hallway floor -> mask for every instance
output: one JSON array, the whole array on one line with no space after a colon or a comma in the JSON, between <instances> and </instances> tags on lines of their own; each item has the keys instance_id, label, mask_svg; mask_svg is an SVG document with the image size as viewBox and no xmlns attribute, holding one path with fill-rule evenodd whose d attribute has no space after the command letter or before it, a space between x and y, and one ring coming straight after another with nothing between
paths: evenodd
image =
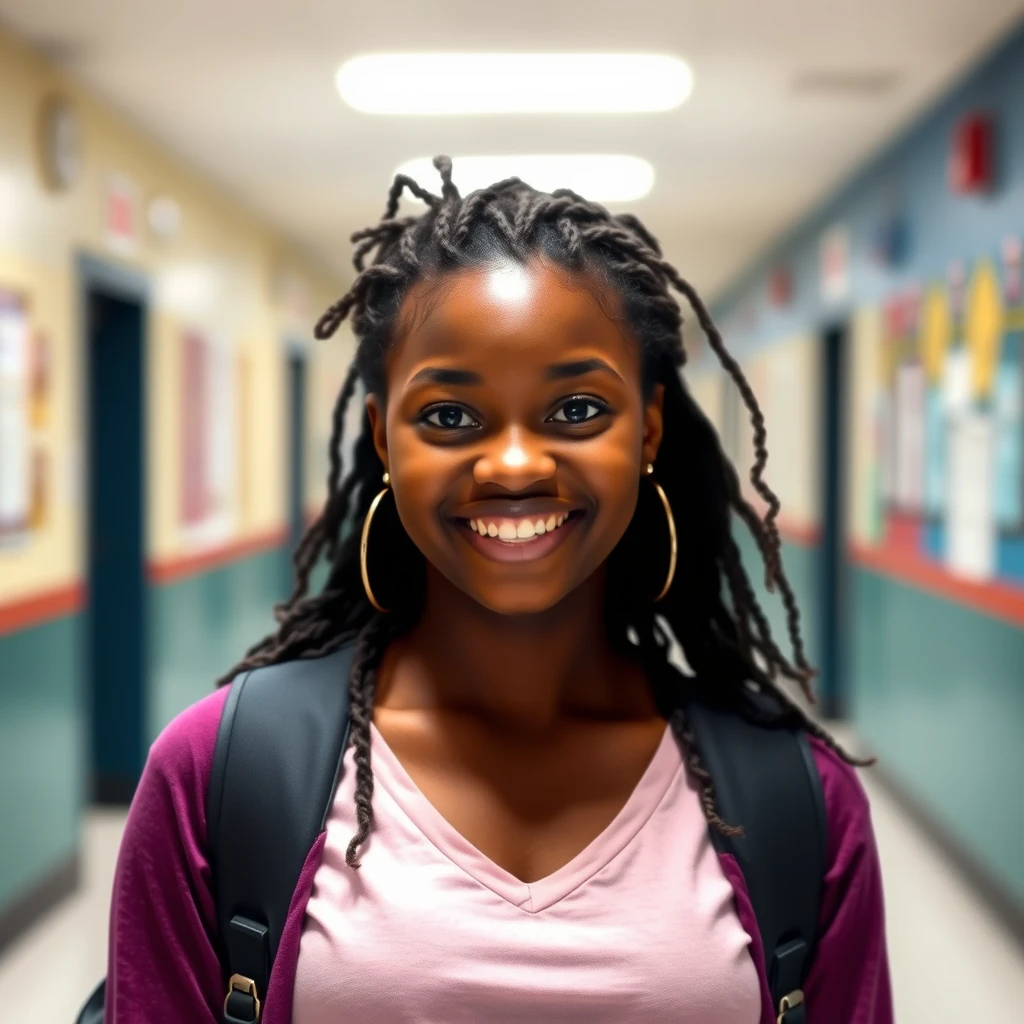
<instances>
[{"instance_id":1,"label":"hallway floor","mask_svg":"<svg viewBox=\"0 0 1024 1024\"><path fill-rule=\"evenodd\" d=\"M951 1024L966 1020L1010 1024L1021 1021L1024 1004L1024 952L993 922L931 846L906 824L897 808L873 785L869 771L865 779L871 794L886 883L889 939L898 1024ZM84 887L0 958L0 1018L20 1024L71 1024L82 1001L105 970L107 902L123 819L121 813L93 812L87 816L84 849Z\"/></svg>"}]
</instances>

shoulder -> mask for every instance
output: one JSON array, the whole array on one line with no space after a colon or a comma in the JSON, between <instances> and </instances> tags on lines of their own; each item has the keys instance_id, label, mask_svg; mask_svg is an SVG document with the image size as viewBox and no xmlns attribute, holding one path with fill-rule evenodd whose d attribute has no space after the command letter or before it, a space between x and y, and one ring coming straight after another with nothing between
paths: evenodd
<instances>
[{"instance_id":1,"label":"shoulder","mask_svg":"<svg viewBox=\"0 0 1024 1024\"><path fill-rule=\"evenodd\" d=\"M822 740L809 735L809 743L821 781L829 828L830 848L833 839L852 838L870 831L870 808L868 798L855 767L848 763Z\"/></svg>"},{"instance_id":2,"label":"shoulder","mask_svg":"<svg viewBox=\"0 0 1024 1024\"><path fill-rule=\"evenodd\" d=\"M856 768L850 765L824 742L814 737L810 737L811 750L821 778L827 821L827 854L826 883L843 878L850 880L877 875L879 870L877 845L872 820L869 800Z\"/></svg>"},{"instance_id":3,"label":"shoulder","mask_svg":"<svg viewBox=\"0 0 1024 1024\"><path fill-rule=\"evenodd\" d=\"M150 748L146 769L168 779L209 779L221 716L231 687L225 686L213 692L179 713L161 732Z\"/></svg>"},{"instance_id":4,"label":"shoulder","mask_svg":"<svg viewBox=\"0 0 1024 1024\"><path fill-rule=\"evenodd\" d=\"M222 687L184 710L165 727L151 746L132 806L129 823L149 831L170 829L192 833L197 841L205 839L206 799L221 715L231 687Z\"/></svg>"}]
</instances>

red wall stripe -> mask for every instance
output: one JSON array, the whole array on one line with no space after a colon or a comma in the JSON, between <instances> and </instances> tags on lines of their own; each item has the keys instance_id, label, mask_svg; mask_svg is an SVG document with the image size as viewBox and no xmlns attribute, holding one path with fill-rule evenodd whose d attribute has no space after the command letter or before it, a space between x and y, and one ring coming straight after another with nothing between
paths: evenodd
<instances>
[{"instance_id":1,"label":"red wall stripe","mask_svg":"<svg viewBox=\"0 0 1024 1024\"><path fill-rule=\"evenodd\" d=\"M281 546L286 542L288 533L284 527L278 527L273 530L196 554L151 562L148 567L147 575L150 582L155 585L165 585L193 575L204 573L241 559L254 556Z\"/></svg>"},{"instance_id":2,"label":"red wall stripe","mask_svg":"<svg viewBox=\"0 0 1024 1024\"><path fill-rule=\"evenodd\" d=\"M39 593L29 598L15 601L0 605L0 635L26 630L51 620L64 617L78 613L85 604L85 589L81 581L72 584Z\"/></svg>"},{"instance_id":3,"label":"red wall stripe","mask_svg":"<svg viewBox=\"0 0 1024 1024\"><path fill-rule=\"evenodd\" d=\"M1024 588L999 581L975 582L957 577L942 566L926 559L912 550L898 548L851 545L848 555L854 564L905 584L916 587L955 603L963 605L987 615L1024 627Z\"/></svg>"}]
</instances>

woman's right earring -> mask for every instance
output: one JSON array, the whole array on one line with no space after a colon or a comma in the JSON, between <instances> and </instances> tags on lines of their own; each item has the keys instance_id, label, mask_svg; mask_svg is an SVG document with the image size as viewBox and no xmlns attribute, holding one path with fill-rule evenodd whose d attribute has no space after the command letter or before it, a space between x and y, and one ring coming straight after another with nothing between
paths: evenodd
<instances>
[{"instance_id":1,"label":"woman's right earring","mask_svg":"<svg viewBox=\"0 0 1024 1024\"><path fill-rule=\"evenodd\" d=\"M372 606L378 611L385 614L389 611L379 603L374 594L370 583L368 571L368 544L371 525L375 513L380 503L390 489L390 477L386 471L383 476L384 488L374 497L363 524L360 546L360 565L362 581L365 593Z\"/></svg>"},{"instance_id":2,"label":"woman's right earring","mask_svg":"<svg viewBox=\"0 0 1024 1024\"><path fill-rule=\"evenodd\" d=\"M646 470L647 475L652 478L651 482L659 496L666 515L669 533L670 545L670 555L668 571L663 587L655 599L655 603L661 601L668 592L673 582L676 571L678 551L676 527L670 503L664 490L658 482L653 479L654 468L653 463L648 463Z\"/></svg>"}]
</instances>

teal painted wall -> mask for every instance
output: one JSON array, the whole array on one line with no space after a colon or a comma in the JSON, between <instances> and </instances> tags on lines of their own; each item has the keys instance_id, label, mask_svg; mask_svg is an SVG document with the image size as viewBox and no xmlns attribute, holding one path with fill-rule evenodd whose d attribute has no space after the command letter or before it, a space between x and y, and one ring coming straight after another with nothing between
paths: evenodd
<instances>
[{"instance_id":1,"label":"teal painted wall","mask_svg":"<svg viewBox=\"0 0 1024 1024\"><path fill-rule=\"evenodd\" d=\"M845 573L844 664L846 692L857 733L880 758L880 767L901 783L987 872L1024 905L1024 801L1018 793L1024 781L1024 630L860 567L849 564ZM802 628L811 664L815 664L818 556L815 548L785 543L783 561L801 611ZM735 533L748 571L780 648L789 653L784 610L780 602L764 590L760 555L744 530Z\"/></svg>"},{"instance_id":2,"label":"teal painted wall","mask_svg":"<svg viewBox=\"0 0 1024 1024\"><path fill-rule=\"evenodd\" d=\"M0 636L0 912L76 851L87 785L86 678L84 667L84 618L76 615L51 621L21 632ZM169 584L151 587L148 594L151 647L144 750L176 714L212 691L215 679L239 659L249 647L273 628L272 607L289 591L291 566L283 547Z\"/></svg>"},{"instance_id":3,"label":"teal painted wall","mask_svg":"<svg viewBox=\"0 0 1024 1024\"><path fill-rule=\"evenodd\" d=\"M21 632L0 636L0 909L76 852L84 790L84 696L81 684L82 620L78 615L55 620Z\"/></svg>"},{"instance_id":4,"label":"teal painted wall","mask_svg":"<svg viewBox=\"0 0 1024 1024\"><path fill-rule=\"evenodd\" d=\"M817 601L819 564L816 547L783 542L783 567L797 600L800 613L800 628L808 658L816 667L816 660L819 622ZM792 655L784 607L777 593L771 595L765 590L763 560L753 540L742 524L737 524L734 534L755 593L767 617L774 638L784 654Z\"/></svg>"},{"instance_id":5,"label":"teal painted wall","mask_svg":"<svg viewBox=\"0 0 1024 1024\"><path fill-rule=\"evenodd\" d=\"M274 628L273 605L288 595L291 569L289 557L284 547L224 565L212 571L151 588L149 601L151 647L150 678L147 711L148 735L146 747L179 712L211 692L216 679L240 659L246 650Z\"/></svg>"},{"instance_id":6,"label":"teal painted wall","mask_svg":"<svg viewBox=\"0 0 1024 1024\"><path fill-rule=\"evenodd\" d=\"M850 670L854 720L860 733L880 755L885 768L916 796L947 831L1024 904L1024 797L1024 630L860 568L852 568L849 579L853 607Z\"/></svg>"}]
</instances>

